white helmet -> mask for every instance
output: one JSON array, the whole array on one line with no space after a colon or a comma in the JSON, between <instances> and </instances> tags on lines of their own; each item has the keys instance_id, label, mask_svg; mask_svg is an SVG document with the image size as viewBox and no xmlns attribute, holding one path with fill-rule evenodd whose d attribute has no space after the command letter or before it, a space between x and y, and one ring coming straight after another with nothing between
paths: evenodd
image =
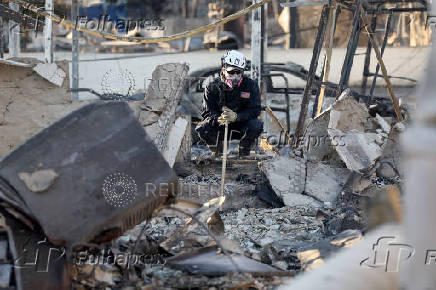
<instances>
[{"instance_id":1,"label":"white helmet","mask_svg":"<svg viewBox=\"0 0 436 290\"><path fill-rule=\"evenodd\" d=\"M226 66L231 66L239 68L243 70L245 69L246 65L246 60L245 55L240 52L235 50L231 50L224 54L221 58L221 62L223 67Z\"/></svg>"}]
</instances>

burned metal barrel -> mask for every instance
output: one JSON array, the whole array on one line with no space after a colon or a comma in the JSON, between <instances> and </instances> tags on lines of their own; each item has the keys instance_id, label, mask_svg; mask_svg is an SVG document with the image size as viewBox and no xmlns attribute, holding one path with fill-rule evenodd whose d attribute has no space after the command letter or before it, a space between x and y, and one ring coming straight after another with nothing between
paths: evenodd
<instances>
[{"instance_id":1,"label":"burned metal barrel","mask_svg":"<svg viewBox=\"0 0 436 290\"><path fill-rule=\"evenodd\" d=\"M92 103L70 114L44 130L29 140L3 159L0 164L0 178L14 190L4 193L0 197L38 222L50 241L55 244L69 246L86 242L102 242L110 240L142 221L151 217L152 213L171 195L175 194L177 189L177 177L139 123L128 105L122 102Z\"/></svg>"}]
</instances>

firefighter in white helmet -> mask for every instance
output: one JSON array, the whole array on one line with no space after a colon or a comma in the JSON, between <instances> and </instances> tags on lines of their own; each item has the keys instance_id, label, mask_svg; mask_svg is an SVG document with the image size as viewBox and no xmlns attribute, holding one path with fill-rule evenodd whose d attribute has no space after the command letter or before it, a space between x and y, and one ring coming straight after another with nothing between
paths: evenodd
<instances>
[{"instance_id":1,"label":"firefighter in white helmet","mask_svg":"<svg viewBox=\"0 0 436 290\"><path fill-rule=\"evenodd\" d=\"M240 138L239 153L240 157L249 155L253 145L263 130L263 124L259 119L261 108L261 104L259 88L256 82L243 74L246 67L246 58L241 52L233 50L223 55L221 59L221 71L220 76L215 79L206 86L204 93L202 114L203 120L197 125L196 130L202 140L206 142L210 149L215 153L222 152L222 143L224 132L224 127L225 121L229 123L230 139Z\"/></svg>"}]
</instances>

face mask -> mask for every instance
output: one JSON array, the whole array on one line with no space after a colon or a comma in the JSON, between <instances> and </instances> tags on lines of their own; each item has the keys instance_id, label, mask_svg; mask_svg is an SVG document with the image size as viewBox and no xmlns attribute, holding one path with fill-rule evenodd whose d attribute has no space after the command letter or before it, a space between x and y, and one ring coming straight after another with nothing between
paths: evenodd
<instances>
[{"instance_id":1,"label":"face mask","mask_svg":"<svg viewBox=\"0 0 436 290\"><path fill-rule=\"evenodd\" d=\"M239 74L235 74L231 75L226 72L228 71L225 71L224 74L226 81L226 82L231 88L239 86L242 80L242 74L238 75Z\"/></svg>"}]
</instances>

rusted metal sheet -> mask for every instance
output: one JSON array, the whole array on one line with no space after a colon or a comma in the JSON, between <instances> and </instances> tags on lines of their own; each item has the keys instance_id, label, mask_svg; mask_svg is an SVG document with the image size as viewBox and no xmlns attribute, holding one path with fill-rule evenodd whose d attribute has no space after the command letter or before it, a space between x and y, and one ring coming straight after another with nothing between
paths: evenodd
<instances>
[{"instance_id":1,"label":"rusted metal sheet","mask_svg":"<svg viewBox=\"0 0 436 290\"><path fill-rule=\"evenodd\" d=\"M128 105L123 102L110 102L108 103L95 103L85 106L65 117L27 141L3 159L0 164L0 178L12 189L2 193L0 197L7 201L13 201L14 206L38 222L50 241L57 245L71 245L87 242L102 242L110 240L142 221L150 217L155 209L177 190L177 177L138 122Z\"/></svg>"}]
</instances>

